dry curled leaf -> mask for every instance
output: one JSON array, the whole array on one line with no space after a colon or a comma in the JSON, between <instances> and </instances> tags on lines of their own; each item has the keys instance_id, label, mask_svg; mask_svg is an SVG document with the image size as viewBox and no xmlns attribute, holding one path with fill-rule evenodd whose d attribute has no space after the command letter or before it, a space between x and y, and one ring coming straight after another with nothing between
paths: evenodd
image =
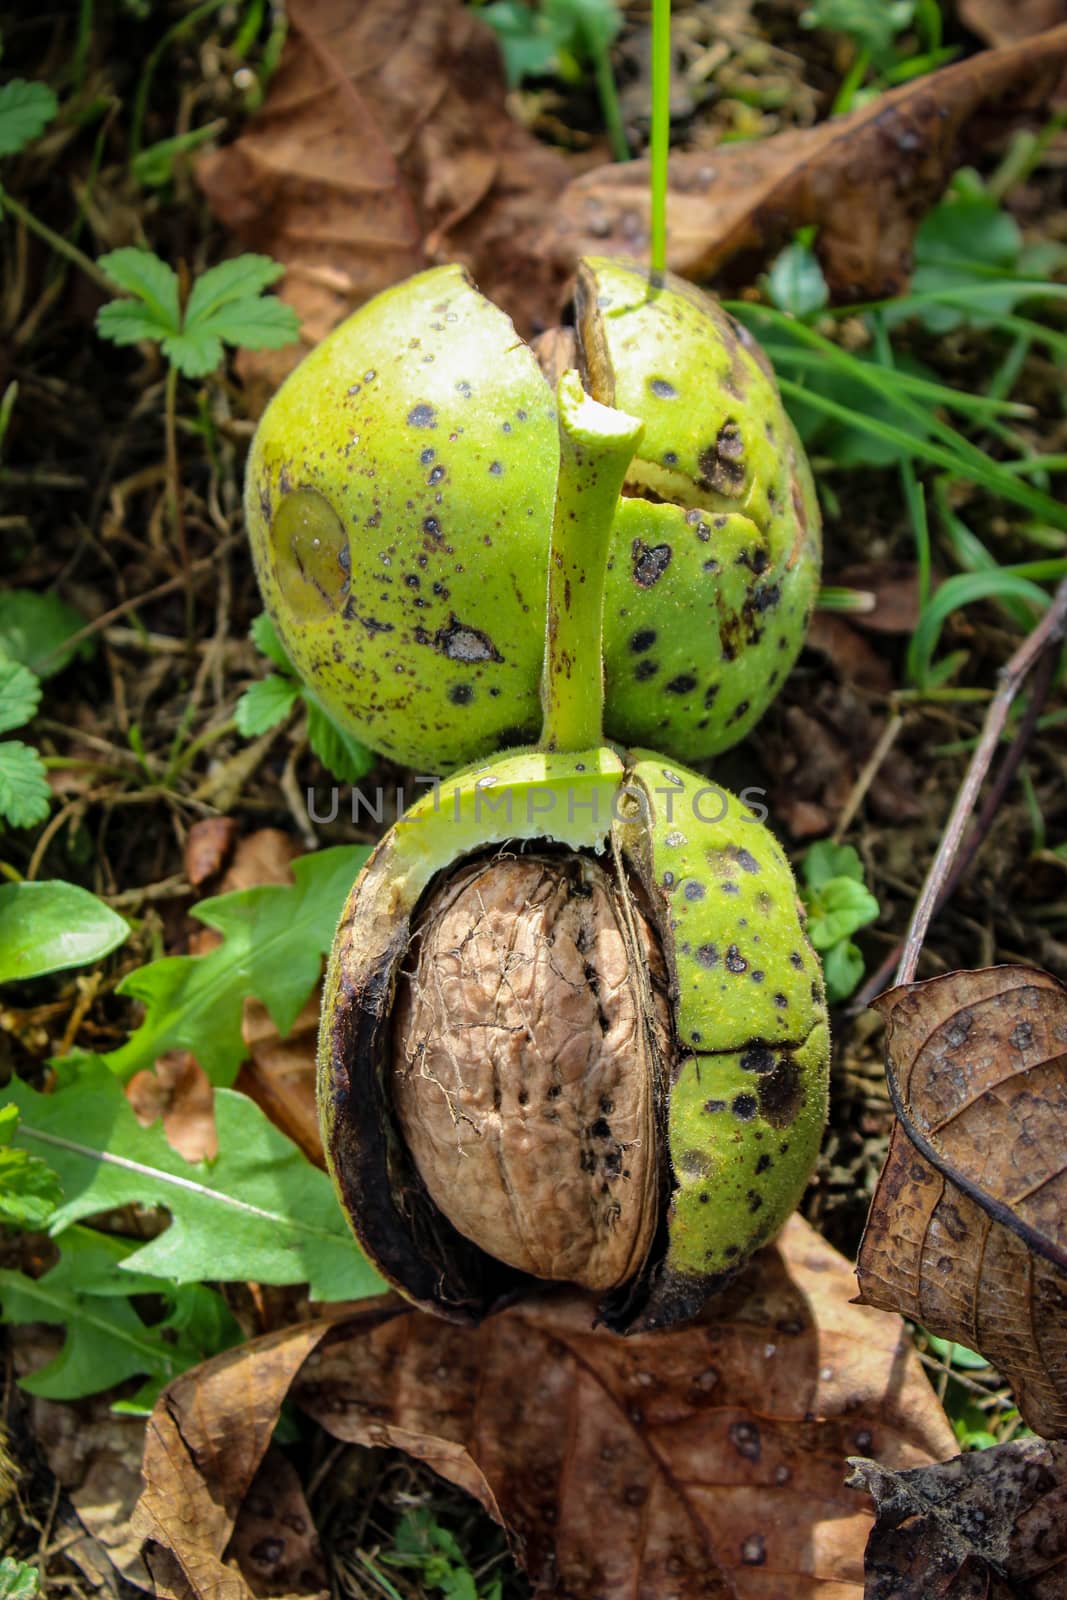
<instances>
[{"instance_id":1,"label":"dry curled leaf","mask_svg":"<svg viewBox=\"0 0 1067 1600\"><path fill-rule=\"evenodd\" d=\"M876 1523L867 1546L865 1600L1006 1600L1025 1595L1028 1600L1061 1600L1067 1590L1067 1446L1029 1437L960 1456L942 1463L895 1473L870 1460L855 1460L851 1485L866 1488L876 1503Z\"/></svg>"},{"instance_id":2,"label":"dry curled leaf","mask_svg":"<svg viewBox=\"0 0 1067 1600\"><path fill-rule=\"evenodd\" d=\"M553 319L562 275L551 263L529 259L525 243L575 168L569 159L539 143L508 115L499 47L484 21L456 0L289 0L287 44L264 105L235 143L202 157L197 173L214 210L246 247L267 252L288 268L279 291L300 313L305 349L318 342L338 321L375 293L438 260L462 260L491 298L500 297L525 330ZM274 385L304 352L296 345L285 352L242 356L242 371Z\"/></svg>"},{"instance_id":3,"label":"dry curled leaf","mask_svg":"<svg viewBox=\"0 0 1067 1600\"><path fill-rule=\"evenodd\" d=\"M331 1328L327 1319L229 1353L171 1385L156 1407L145 1461L146 1495L156 1549L152 1568L175 1561L195 1581L185 1593L215 1596L221 1553L286 1393L337 1439L403 1449L474 1495L508 1529L514 1549L542 1594L613 1600L653 1594L659 1599L861 1600L863 1551L873 1517L864 1499L842 1486L846 1457L871 1451L892 1470L919 1466L955 1449L952 1434L898 1319L849 1303L854 1284L848 1263L796 1216L700 1323L687 1329L622 1338L591 1326L591 1301L573 1292L547 1293L492 1316L477 1331L456 1327L383 1297ZM226 1588L227 1600L247 1600L247 1587Z\"/></svg>"},{"instance_id":4,"label":"dry curled leaf","mask_svg":"<svg viewBox=\"0 0 1067 1600\"><path fill-rule=\"evenodd\" d=\"M1030 37L1067 22L1067 0L959 0L959 16L986 43L999 46Z\"/></svg>"},{"instance_id":5,"label":"dry curled leaf","mask_svg":"<svg viewBox=\"0 0 1067 1600\"><path fill-rule=\"evenodd\" d=\"M886 1073L898 1119L868 1220L857 1267L863 1303L901 1311L937 1334L980 1351L1013 1385L1020 1411L1033 1429L1052 1438L1067 1434L1067 1030L1067 991L1053 976L1031 968L1005 966L945 976L892 989L874 1003L886 1020Z\"/></svg>"},{"instance_id":6,"label":"dry curled leaf","mask_svg":"<svg viewBox=\"0 0 1067 1600\"><path fill-rule=\"evenodd\" d=\"M184 850L184 862L186 877L193 888L199 888L209 880L218 876L226 865L233 850L237 835L237 820L230 816L210 816L199 819L190 827Z\"/></svg>"},{"instance_id":7,"label":"dry curled leaf","mask_svg":"<svg viewBox=\"0 0 1067 1600\"><path fill-rule=\"evenodd\" d=\"M282 1132L300 1147L307 1157L321 1167L325 1165L315 1095L317 1033L321 1003L321 985L317 985L286 1036L281 1037L265 1005L251 996L243 1003L242 1036L251 1056L242 1066L233 1086L253 1100Z\"/></svg>"},{"instance_id":8,"label":"dry curled leaf","mask_svg":"<svg viewBox=\"0 0 1067 1600\"><path fill-rule=\"evenodd\" d=\"M981 112L1002 128L1006 117L1032 111L1044 118L1048 93L1067 60L1067 25L1000 50L986 51L901 86L846 115L804 130L783 132L763 141L738 143L671 158L668 203L668 265L685 276L704 281L740 252L757 252L764 258L802 225L818 225L816 250L834 296L842 301L894 295L906 285L915 228L958 166L962 131ZM597 169L570 182L538 245L543 255L570 264L586 252L648 257L649 164L646 160Z\"/></svg>"},{"instance_id":9,"label":"dry curled leaf","mask_svg":"<svg viewBox=\"0 0 1067 1600\"><path fill-rule=\"evenodd\" d=\"M135 1073L126 1086L126 1095L140 1124L146 1127L161 1117L166 1140L188 1162L214 1159L218 1152L212 1085L192 1053L186 1050L173 1050L158 1058L153 1071L143 1070Z\"/></svg>"}]
</instances>

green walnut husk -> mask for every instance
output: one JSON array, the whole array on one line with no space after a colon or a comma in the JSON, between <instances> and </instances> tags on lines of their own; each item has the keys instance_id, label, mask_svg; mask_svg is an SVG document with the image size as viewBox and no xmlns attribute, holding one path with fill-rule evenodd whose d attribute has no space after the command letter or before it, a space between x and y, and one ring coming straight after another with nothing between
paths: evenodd
<instances>
[{"instance_id":1,"label":"green walnut husk","mask_svg":"<svg viewBox=\"0 0 1067 1600\"><path fill-rule=\"evenodd\" d=\"M819 578L819 517L810 472L762 351L716 302L669 273L662 288L629 263L593 257L578 267L574 327L538 341L539 357L457 265L432 269L374 298L311 352L274 397L256 432L247 475L246 516L263 599L295 664L332 715L369 746L424 773L440 773L537 738L545 613L544 577L559 456L554 381L557 362L578 367L591 396L643 421L643 442L629 467L613 518L604 611L605 735L622 746L649 744L687 762L703 760L744 736L776 693L803 641Z\"/></svg>"},{"instance_id":2,"label":"green walnut husk","mask_svg":"<svg viewBox=\"0 0 1067 1600\"><path fill-rule=\"evenodd\" d=\"M542 1278L576 1282L597 1293L601 1316L616 1330L663 1327L694 1315L794 1209L815 1160L825 1116L830 1046L820 963L806 940L791 870L771 833L746 805L705 779L647 750L624 755L602 743L599 652L608 549L618 491L642 438L641 421L596 404L570 372L559 383L560 464L552 517L540 748L512 752L449 778L411 807L373 852L346 905L331 954L319 1041L319 1104L326 1158L342 1204L364 1249L387 1278L421 1306L457 1320L474 1320Z\"/></svg>"}]
</instances>

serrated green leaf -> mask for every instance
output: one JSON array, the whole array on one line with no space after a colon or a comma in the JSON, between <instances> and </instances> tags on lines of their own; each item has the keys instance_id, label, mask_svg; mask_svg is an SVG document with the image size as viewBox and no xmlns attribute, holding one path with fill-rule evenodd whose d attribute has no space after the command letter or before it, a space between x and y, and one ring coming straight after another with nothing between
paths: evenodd
<instances>
[{"instance_id":1,"label":"serrated green leaf","mask_svg":"<svg viewBox=\"0 0 1067 1600\"><path fill-rule=\"evenodd\" d=\"M8 1556L2 1556L0 1560L0 1600L34 1600L40 1591L40 1574L37 1568L27 1563Z\"/></svg>"},{"instance_id":2,"label":"serrated green leaf","mask_svg":"<svg viewBox=\"0 0 1067 1600\"><path fill-rule=\"evenodd\" d=\"M0 743L0 818L14 827L30 827L40 822L48 815L51 795L44 766L36 750L19 740Z\"/></svg>"},{"instance_id":3,"label":"serrated green leaf","mask_svg":"<svg viewBox=\"0 0 1067 1600\"><path fill-rule=\"evenodd\" d=\"M212 1163L187 1163L170 1148L158 1123L145 1129L138 1123L118 1081L99 1058L87 1057L70 1062L71 1082L53 1094L41 1095L15 1079L3 1093L21 1112L15 1144L47 1159L58 1172L66 1200L50 1220L53 1235L84 1217L131 1203L167 1208L171 1226L124 1259L121 1270L148 1274L178 1283L244 1281L278 1284L308 1283L315 1300L358 1298L381 1291L381 1281L357 1250L327 1177L244 1096L232 1090L216 1091L215 1106L219 1153Z\"/></svg>"},{"instance_id":4,"label":"serrated green leaf","mask_svg":"<svg viewBox=\"0 0 1067 1600\"><path fill-rule=\"evenodd\" d=\"M0 732L7 732L23 725L31 720L39 705L41 694L40 683L36 675L20 662L0 654Z\"/></svg>"},{"instance_id":5,"label":"serrated green leaf","mask_svg":"<svg viewBox=\"0 0 1067 1600\"><path fill-rule=\"evenodd\" d=\"M126 247L109 253L98 259L97 264L118 287L133 295L151 311L160 328L152 337L159 337L164 333L177 333L181 325L178 278L174 270L151 251L132 247Z\"/></svg>"},{"instance_id":6,"label":"serrated green leaf","mask_svg":"<svg viewBox=\"0 0 1067 1600\"><path fill-rule=\"evenodd\" d=\"M235 707L235 719L238 730L244 737L254 737L276 726L287 717L300 693L299 684L292 679L272 674L253 684L242 694Z\"/></svg>"},{"instance_id":7,"label":"serrated green leaf","mask_svg":"<svg viewBox=\"0 0 1067 1600\"><path fill-rule=\"evenodd\" d=\"M125 920L86 889L60 880L46 880L0 885L0 982L23 980L99 961L124 942L130 930Z\"/></svg>"},{"instance_id":8,"label":"serrated green leaf","mask_svg":"<svg viewBox=\"0 0 1067 1600\"><path fill-rule=\"evenodd\" d=\"M820 840L813 844L806 853L803 863L803 878L809 887L817 889L833 878L848 877L862 884L864 877L863 866L855 847L837 844L830 840Z\"/></svg>"},{"instance_id":9,"label":"serrated green leaf","mask_svg":"<svg viewBox=\"0 0 1067 1600\"><path fill-rule=\"evenodd\" d=\"M28 668L40 678L48 679L60 671L79 653L89 653L92 641L84 641L81 646L68 646L66 641L84 627L86 620L82 614L53 594L23 589L0 592L0 653Z\"/></svg>"},{"instance_id":10,"label":"serrated green leaf","mask_svg":"<svg viewBox=\"0 0 1067 1600\"><path fill-rule=\"evenodd\" d=\"M230 1083L247 1052L240 1032L243 999L253 994L264 1002L281 1034L287 1033L318 980L344 901L369 851L366 847L343 846L300 857L293 864L294 886L262 886L203 901L194 910L195 916L224 935L224 943L206 955L166 957L128 975L119 990L145 1003L146 1018L126 1043L103 1059L124 1080L142 1068L152 1068L159 1056L177 1047L191 1050L213 1083Z\"/></svg>"},{"instance_id":11,"label":"serrated green leaf","mask_svg":"<svg viewBox=\"0 0 1067 1600\"><path fill-rule=\"evenodd\" d=\"M822 960L828 1000L832 1004L839 1004L852 995L863 976L865 965L861 951L850 939L844 939L833 945Z\"/></svg>"},{"instance_id":12,"label":"serrated green leaf","mask_svg":"<svg viewBox=\"0 0 1067 1600\"><path fill-rule=\"evenodd\" d=\"M185 318L186 328L193 328L231 302L259 296L263 290L283 276L285 267L268 256L254 254L244 254L209 269L197 278L187 304Z\"/></svg>"},{"instance_id":13,"label":"serrated green leaf","mask_svg":"<svg viewBox=\"0 0 1067 1600\"><path fill-rule=\"evenodd\" d=\"M225 305L190 328L198 336L212 334L232 345L247 349L276 349L297 341L301 321L292 306L274 296L261 297L246 297Z\"/></svg>"},{"instance_id":14,"label":"serrated green leaf","mask_svg":"<svg viewBox=\"0 0 1067 1600\"><path fill-rule=\"evenodd\" d=\"M308 705L307 733L311 748L326 769L343 783L356 783L368 773L375 764L376 755L356 738L338 725L305 689L304 697Z\"/></svg>"},{"instance_id":15,"label":"serrated green leaf","mask_svg":"<svg viewBox=\"0 0 1067 1600\"><path fill-rule=\"evenodd\" d=\"M42 83L16 79L0 88L0 156L15 154L39 135L56 116L58 108L56 97L50 88Z\"/></svg>"},{"instance_id":16,"label":"serrated green leaf","mask_svg":"<svg viewBox=\"0 0 1067 1600\"><path fill-rule=\"evenodd\" d=\"M223 357L222 343L217 335L207 330L195 329L170 335L162 341L162 348L169 361L189 378L206 376L218 367Z\"/></svg>"},{"instance_id":17,"label":"serrated green leaf","mask_svg":"<svg viewBox=\"0 0 1067 1600\"><path fill-rule=\"evenodd\" d=\"M199 1296L211 1296L222 1306L216 1326L228 1335L221 1345L207 1346L185 1334L172 1317L148 1326L129 1301L132 1294L162 1294L170 1301L180 1301L189 1291L148 1274L122 1270L138 1249L134 1242L72 1226L62 1236L59 1263L37 1280L15 1271L0 1271L0 1304L5 1322L42 1322L64 1326L66 1338L58 1355L20 1383L31 1394L57 1400L76 1399L141 1374L151 1374L160 1385L239 1338L239 1329L216 1292L197 1284Z\"/></svg>"},{"instance_id":18,"label":"serrated green leaf","mask_svg":"<svg viewBox=\"0 0 1067 1600\"><path fill-rule=\"evenodd\" d=\"M809 913L807 931L813 947L820 952L829 951L839 941L847 939L861 927L877 918L880 909L877 901L864 885L850 878L839 877L822 884L808 901Z\"/></svg>"},{"instance_id":19,"label":"serrated green leaf","mask_svg":"<svg viewBox=\"0 0 1067 1600\"><path fill-rule=\"evenodd\" d=\"M262 612L253 621L250 627L249 635L256 648L269 659L288 676L295 676L295 670L279 638L268 613Z\"/></svg>"},{"instance_id":20,"label":"serrated green leaf","mask_svg":"<svg viewBox=\"0 0 1067 1600\"><path fill-rule=\"evenodd\" d=\"M167 336L168 330L155 311L138 300L128 299L109 302L98 309L95 326L98 335L120 347L136 344L146 340L161 341Z\"/></svg>"}]
</instances>

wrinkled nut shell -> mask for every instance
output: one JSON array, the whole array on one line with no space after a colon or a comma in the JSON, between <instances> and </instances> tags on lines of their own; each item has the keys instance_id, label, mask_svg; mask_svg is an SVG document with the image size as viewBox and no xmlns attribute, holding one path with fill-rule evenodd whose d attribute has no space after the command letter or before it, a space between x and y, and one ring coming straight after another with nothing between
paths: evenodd
<instances>
[{"instance_id":1,"label":"wrinkled nut shell","mask_svg":"<svg viewBox=\"0 0 1067 1600\"><path fill-rule=\"evenodd\" d=\"M654 1087L670 1058L670 1026L665 965L659 942L635 905L624 905L612 877L589 857L573 856L499 856L462 869L431 897L416 932L416 965L400 979L394 1015L393 1094L405 1141L433 1201L461 1233L494 1257L538 1278L573 1281L599 1291L631 1279L649 1253L661 1202Z\"/></svg>"}]
</instances>

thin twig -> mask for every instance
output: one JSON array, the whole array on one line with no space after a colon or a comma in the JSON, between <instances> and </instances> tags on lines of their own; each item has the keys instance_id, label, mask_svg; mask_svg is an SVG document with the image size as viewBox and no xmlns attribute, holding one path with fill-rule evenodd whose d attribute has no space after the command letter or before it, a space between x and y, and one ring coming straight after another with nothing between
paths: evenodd
<instances>
[{"instance_id":1,"label":"thin twig","mask_svg":"<svg viewBox=\"0 0 1067 1600\"><path fill-rule=\"evenodd\" d=\"M833 842L839 845L903 727L904 719L900 713L895 713L887 722L871 754L857 778L840 815L832 836Z\"/></svg>"},{"instance_id":2,"label":"thin twig","mask_svg":"<svg viewBox=\"0 0 1067 1600\"><path fill-rule=\"evenodd\" d=\"M1016 697L1028 675L1046 653L1061 641L1067 631L1067 578L1058 587L1046 614L1000 672L1000 685L986 715L982 733L962 783L939 846L914 909L896 977L897 985L914 981L920 952L934 914L955 886L961 874L952 872L966 829ZM968 865L992 821L994 812L1019 764L1040 709L1042 687L1047 695L1052 669L1036 685L1029 710L1003 763L1007 770L990 795L993 806L987 804L972 835L963 865Z\"/></svg>"}]
</instances>

